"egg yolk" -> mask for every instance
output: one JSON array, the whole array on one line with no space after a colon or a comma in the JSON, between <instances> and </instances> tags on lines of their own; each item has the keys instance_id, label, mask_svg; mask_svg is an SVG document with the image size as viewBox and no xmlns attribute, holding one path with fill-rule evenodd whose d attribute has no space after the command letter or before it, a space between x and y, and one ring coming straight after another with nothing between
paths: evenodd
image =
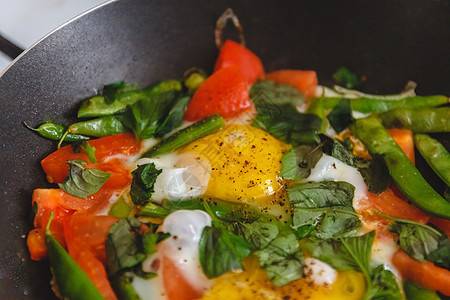
<instances>
[{"instance_id":1,"label":"egg yolk","mask_svg":"<svg viewBox=\"0 0 450 300\"><path fill-rule=\"evenodd\" d=\"M231 124L212 134L197 140L181 149L181 152L195 152L208 160L211 167L211 175L205 195L227 201L261 205L273 204L279 202L279 198L286 199L283 195L284 186L279 174L281 167L281 157L289 147L263 130L250 126L235 124Z\"/></svg>"},{"instance_id":2,"label":"egg yolk","mask_svg":"<svg viewBox=\"0 0 450 300\"><path fill-rule=\"evenodd\" d=\"M292 300L303 299L313 300L324 299L331 300L350 299L361 299L365 292L365 283L363 274L354 271L338 272L336 281L330 285L316 285L311 281L306 278L301 278L280 287L274 286L269 280L265 271L260 268L256 257L251 256L244 261L245 271L238 273L231 272L217 278L214 285L201 300L237 300L252 299L250 300L278 299L283 300L288 299Z\"/></svg>"}]
</instances>

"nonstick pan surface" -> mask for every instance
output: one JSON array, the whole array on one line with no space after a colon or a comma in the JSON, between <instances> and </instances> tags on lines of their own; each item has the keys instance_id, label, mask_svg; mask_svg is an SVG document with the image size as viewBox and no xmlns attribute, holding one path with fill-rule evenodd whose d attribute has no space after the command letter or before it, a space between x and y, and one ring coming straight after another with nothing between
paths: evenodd
<instances>
[{"instance_id":1,"label":"nonstick pan surface","mask_svg":"<svg viewBox=\"0 0 450 300\"><path fill-rule=\"evenodd\" d=\"M45 38L21 55L0 78L0 182L1 186L0 213L0 299L54 299L49 285L50 275L47 261L35 262L30 260L26 245L26 236L31 227L31 195L34 188L49 186L38 162L56 148L55 143L38 137L22 126L21 121L36 125L48 120L67 124L73 123L78 101L96 93L104 84L120 80L139 83L144 86L161 79L180 77L185 70L194 66L211 71L217 52L214 43L214 28L216 19L230 6L240 18L247 41L247 46L261 58L267 71L284 68L317 70L321 84L332 84L331 75L338 67L344 66L368 78L364 90L374 93L398 93L409 79L418 82L418 94L450 94L450 2L429 0L393 0L237 1L122 0L110 2L68 23Z\"/></svg>"}]
</instances>

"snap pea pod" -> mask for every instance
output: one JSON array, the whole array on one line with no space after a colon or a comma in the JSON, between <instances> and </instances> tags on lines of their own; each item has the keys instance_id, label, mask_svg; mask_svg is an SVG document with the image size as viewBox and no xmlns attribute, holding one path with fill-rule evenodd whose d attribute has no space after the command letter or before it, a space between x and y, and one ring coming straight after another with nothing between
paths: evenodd
<instances>
[{"instance_id":1,"label":"snap pea pod","mask_svg":"<svg viewBox=\"0 0 450 300\"><path fill-rule=\"evenodd\" d=\"M182 87L180 80L166 80L141 90L129 91L119 94L113 103L107 103L103 95L98 95L83 101L78 111L78 118L89 117L96 117L112 115L125 109L127 105L131 105L140 100L145 99L158 94L172 90L181 91Z\"/></svg>"},{"instance_id":2,"label":"snap pea pod","mask_svg":"<svg viewBox=\"0 0 450 300\"><path fill-rule=\"evenodd\" d=\"M419 132L423 133L430 132L450 132L450 107L443 107L439 108L431 108L411 109L405 108L397 109L379 114L384 126L388 128L403 128L408 129L414 132Z\"/></svg>"},{"instance_id":3,"label":"snap pea pod","mask_svg":"<svg viewBox=\"0 0 450 300\"><path fill-rule=\"evenodd\" d=\"M214 114L203 119L183 129L182 129L166 139L163 140L157 144L152 148L143 154L141 157L149 158L174 151L187 144L197 139L219 130L220 128L224 126L224 120L219 114Z\"/></svg>"},{"instance_id":4,"label":"snap pea pod","mask_svg":"<svg viewBox=\"0 0 450 300\"><path fill-rule=\"evenodd\" d=\"M441 298L437 295L435 291L429 290L420 286L419 286L413 282L408 280L404 282L404 289L406 297L407 300L440 300Z\"/></svg>"},{"instance_id":5,"label":"snap pea pod","mask_svg":"<svg viewBox=\"0 0 450 300\"><path fill-rule=\"evenodd\" d=\"M415 134L414 137L415 146L416 146L420 153L430 166L441 179L450 187L450 154L443 145L436 140L425 134Z\"/></svg>"},{"instance_id":6,"label":"snap pea pod","mask_svg":"<svg viewBox=\"0 0 450 300\"><path fill-rule=\"evenodd\" d=\"M76 123L69 126L68 130L69 134L78 134L96 137L103 137L127 132L129 131L116 116L106 116L86 121Z\"/></svg>"},{"instance_id":7,"label":"snap pea pod","mask_svg":"<svg viewBox=\"0 0 450 300\"><path fill-rule=\"evenodd\" d=\"M450 203L444 199L429 185L381 123L375 116L371 116L361 119L357 119L350 127L353 134L363 142L371 154L377 154L383 157L388 167L391 177L397 186L410 202L423 211L430 214L450 220Z\"/></svg>"},{"instance_id":8,"label":"snap pea pod","mask_svg":"<svg viewBox=\"0 0 450 300\"><path fill-rule=\"evenodd\" d=\"M113 279L112 284L113 288L119 299L128 300L140 300L141 298L137 293L134 288L132 284L132 283L134 279L134 274L130 272L124 272L124 273L118 276Z\"/></svg>"},{"instance_id":9,"label":"snap pea pod","mask_svg":"<svg viewBox=\"0 0 450 300\"><path fill-rule=\"evenodd\" d=\"M45 232L45 242L54 278L62 298L72 300L80 299L81 300L90 299L94 300L98 299L101 300L103 297L87 275L57 241L52 234L49 228L54 214L52 210Z\"/></svg>"},{"instance_id":10,"label":"snap pea pod","mask_svg":"<svg viewBox=\"0 0 450 300\"><path fill-rule=\"evenodd\" d=\"M397 100L383 100L368 98L355 98L349 99L352 110L363 113L379 113L399 108L406 108L413 109L429 107L435 107L450 103L449 98L441 95L435 95L433 96L418 96L408 97ZM318 99L323 99L325 109L330 109L337 105L344 98L340 97L322 97L309 100L311 101L318 101Z\"/></svg>"},{"instance_id":11,"label":"snap pea pod","mask_svg":"<svg viewBox=\"0 0 450 300\"><path fill-rule=\"evenodd\" d=\"M36 128L30 127L24 122L23 124L29 129L36 132L43 137L48 139L55 140L60 140L62 136L66 131L66 127L60 124L54 123L45 123ZM67 142L72 142L89 140L90 137L78 134L67 134L63 140Z\"/></svg>"}]
</instances>

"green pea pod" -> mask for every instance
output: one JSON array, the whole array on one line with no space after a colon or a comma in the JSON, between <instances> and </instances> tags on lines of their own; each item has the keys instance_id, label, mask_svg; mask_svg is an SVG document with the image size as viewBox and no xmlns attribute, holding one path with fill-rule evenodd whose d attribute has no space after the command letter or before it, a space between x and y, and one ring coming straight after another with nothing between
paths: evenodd
<instances>
[{"instance_id":1,"label":"green pea pod","mask_svg":"<svg viewBox=\"0 0 450 300\"><path fill-rule=\"evenodd\" d=\"M411 281L405 281L404 284L404 289L406 297L407 300L440 300L440 298L436 293L435 291L429 290L418 285Z\"/></svg>"},{"instance_id":2,"label":"green pea pod","mask_svg":"<svg viewBox=\"0 0 450 300\"><path fill-rule=\"evenodd\" d=\"M128 300L140 300L141 298L134 289L132 285L132 283L134 279L134 275L130 272L124 272L124 273L120 275L113 279L112 284L113 287L119 299Z\"/></svg>"},{"instance_id":3,"label":"green pea pod","mask_svg":"<svg viewBox=\"0 0 450 300\"><path fill-rule=\"evenodd\" d=\"M117 217L121 218L125 218L129 216L129 215L132 210L133 205L132 204L127 202L123 197L121 197L116 201L114 202L110 209L108 213L108 215Z\"/></svg>"},{"instance_id":4,"label":"green pea pod","mask_svg":"<svg viewBox=\"0 0 450 300\"><path fill-rule=\"evenodd\" d=\"M153 157L174 151L187 144L197 139L219 130L219 129L225 125L224 120L219 114L214 114L203 119L183 129L182 129L166 139L163 140L156 145L148 151L144 153L141 157L145 157L149 158Z\"/></svg>"},{"instance_id":5,"label":"green pea pod","mask_svg":"<svg viewBox=\"0 0 450 300\"><path fill-rule=\"evenodd\" d=\"M57 241L52 234L49 228L54 214L52 210L45 232L45 242L54 278L62 298L72 300L82 300L91 299L89 300L103 299L103 297L87 275Z\"/></svg>"},{"instance_id":6,"label":"green pea pod","mask_svg":"<svg viewBox=\"0 0 450 300\"><path fill-rule=\"evenodd\" d=\"M180 80L176 80L168 79L170 80L165 80L151 86L144 89L150 96L152 96L164 93L170 91L181 91L182 89L182 85Z\"/></svg>"},{"instance_id":7,"label":"green pea pod","mask_svg":"<svg viewBox=\"0 0 450 300\"><path fill-rule=\"evenodd\" d=\"M388 128L403 128L408 129L414 132L426 133L427 132L450 132L450 107L443 107L439 108L432 108L410 109L405 108L392 110L384 113L379 114L384 126Z\"/></svg>"},{"instance_id":8,"label":"green pea pod","mask_svg":"<svg viewBox=\"0 0 450 300\"><path fill-rule=\"evenodd\" d=\"M324 104L324 98L318 98L313 101L309 102L309 104L307 108L306 113L310 113L314 114L318 116L322 119L322 124L319 130L319 133L325 133L325 132L327 125L327 120L325 115Z\"/></svg>"},{"instance_id":9,"label":"green pea pod","mask_svg":"<svg viewBox=\"0 0 450 300\"><path fill-rule=\"evenodd\" d=\"M25 122L23 124L29 129L36 132L43 137L48 139L55 140L60 140L62 136L66 131L66 127L62 125L54 123L45 123L36 128L29 127ZM90 139L90 137L78 134L67 134L64 139L64 141L68 142L85 141Z\"/></svg>"},{"instance_id":10,"label":"green pea pod","mask_svg":"<svg viewBox=\"0 0 450 300\"><path fill-rule=\"evenodd\" d=\"M410 202L423 211L430 214L450 220L450 203L444 199L429 185L381 123L374 115L363 119L357 119L350 128L353 134L363 142L371 154L377 154L383 157L389 170L391 176L397 186Z\"/></svg>"},{"instance_id":11,"label":"green pea pod","mask_svg":"<svg viewBox=\"0 0 450 300\"><path fill-rule=\"evenodd\" d=\"M129 131L116 116L106 116L87 121L79 122L71 125L68 129L69 134L78 134L96 137L103 137L127 132Z\"/></svg>"},{"instance_id":12,"label":"green pea pod","mask_svg":"<svg viewBox=\"0 0 450 300\"><path fill-rule=\"evenodd\" d=\"M450 187L450 154L443 145L436 140L425 134L415 134L414 137L415 146L416 146L420 153L430 166L441 179Z\"/></svg>"},{"instance_id":13,"label":"green pea pod","mask_svg":"<svg viewBox=\"0 0 450 300\"><path fill-rule=\"evenodd\" d=\"M429 107L435 107L450 103L449 98L441 95L435 95L433 96L418 96L408 97L397 100L384 100L368 98L357 98L349 99L352 110L363 113L380 113L395 109L402 108L415 109ZM340 97L323 97L319 98L311 99L311 101L318 101L318 99L323 99L325 109L331 109L338 104L344 98Z\"/></svg>"}]
</instances>

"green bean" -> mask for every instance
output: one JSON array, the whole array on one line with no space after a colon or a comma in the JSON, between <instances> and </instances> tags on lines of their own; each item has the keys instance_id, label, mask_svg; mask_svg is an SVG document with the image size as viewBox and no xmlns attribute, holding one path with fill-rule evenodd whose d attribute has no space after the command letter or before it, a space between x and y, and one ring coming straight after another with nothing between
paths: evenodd
<instances>
[{"instance_id":1,"label":"green bean","mask_svg":"<svg viewBox=\"0 0 450 300\"><path fill-rule=\"evenodd\" d=\"M416 146L422 156L439 177L450 187L450 154L443 145L436 140L425 134L415 134L414 137L415 146Z\"/></svg>"},{"instance_id":2,"label":"green bean","mask_svg":"<svg viewBox=\"0 0 450 300\"><path fill-rule=\"evenodd\" d=\"M132 205L126 201L123 197L121 197L115 201L111 207L108 213L108 215L117 217L121 218L125 218L129 216L129 215L132 210Z\"/></svg>"},{"instance_id":3,"label":"green bean","mask_svg":"<svg viewBox=\"0 0 450 300\"><path fill-rule=\"evenodd\" d=\"M219 114L214 114L203 119L183 129L182 129L166 139L163 140L142 155L141 157L145 157L149 158L174 151L187 144L197 139L219 130L220 128L224 126L224 120Z\"/></svg>"},{"instance_id":4,"label":"green bean","mask_svg":"<svg viewBox=\"0 0 450 300\"><path fill-rule=\"evenodd\" d=\"M119 299L130 300L140 300L141 298L137 293L134 288L132 284L132 283L134 279L134 274L130 272L124 272L124 273L116 277L112 280L112 284L113 288Z\"/></svg>"},{"instance_id":5,"label":"green bean","mask_svg":"<svg viewBox=\"0 0 450 300\"><path fill-rule=\"evenodd\" d=\"M62 125L54 123L45 123L36 128L33 128L29 126L24 122L23 124L29 129L36 132L43 137L48 139L55 140L60 140L62 136L65 132L66 131L66 127ZM78 134L67 134L64 139L64 141L68 142L72 142L89 140L91 138L90 137Z\"/></svg>"},{"instance_id":6,"label":"green bean","mask_svg":"<svg viewBox=\"0 0 450 300\"><path fill-rule=\"evenodd\" d=\"M89 299L95 300L96 299L103 299L103 297L87 275L57 241L52 234L50 230L50 225L54 214L52 210L45 232L45 242L54 278L61 296L65 299L74 300L78 299L82 300Z\"/></svg>"},{"instance_id":7,"label":"green bean","mask_svg":"<svg viewBox=\"0 0 450 300\"><path fill-rule=\"evenodd\" d=\"M73 124L67 129L70 134L79 134L96 137L103 137L117 134L127 132L129 131L116 116L105 116L98 118L92 120L80 122Z\"/></svg>"},{"instance_id":8,"label":"green bean","mask_svg":"<svg viewBox=\"0 0 450 300\"><path fill-rule=\"evenodd\" d=\"M384 126L388 128L403 128L408 129L414 132L419 132L423 133L428 132L450 132L450 107L442 107L440 108L431 108L411 109L405 108L393 110L379 114Z\"/></svg>"},{"instance_id":9,"label":"green bean","mask_svg":"<svg viewBox=\"0 0 450 300\"><path fill-rule=\"evenodd\" d=\"M350 128L353 134L363 142L371 154L377 154L383 156L389 170L391 176L397 186L410 202L423 211L430 214L450 220L450 203L444 199L429 185L381 123L374 115L363 119L357 119Z\"/></svg>"},{"instance_id":10,"label":"green bean","mask_svg":"<svg viewBox=\"0 0 450 300\"><path fill-rule=\"evenodd\" d=\"M419 286L413 282L408 280L404 282L404 289L406 297L407 300L440 300L440 298L436 293L435 291L429 290L420 286Z\"/></svg>"},{"instance_id":11,"label":"green bean","mask_svg":"<svg viewBox=\"0 0 450 300\"><path fill-rule=\"evenodd\" d=\"M450 103L449 98L445 96L436 95L434 96L418 96L408 97L398 100L383 100L368 98L355 98L349 99L352 110L363 113L379 113L399 108L406 108L413 109L429 107L435 107ZM323 98L325 109L330 109L337 105L344 97L321 97L312 99L310 100L313 102Z\"/></svg>"}]
</instances>

